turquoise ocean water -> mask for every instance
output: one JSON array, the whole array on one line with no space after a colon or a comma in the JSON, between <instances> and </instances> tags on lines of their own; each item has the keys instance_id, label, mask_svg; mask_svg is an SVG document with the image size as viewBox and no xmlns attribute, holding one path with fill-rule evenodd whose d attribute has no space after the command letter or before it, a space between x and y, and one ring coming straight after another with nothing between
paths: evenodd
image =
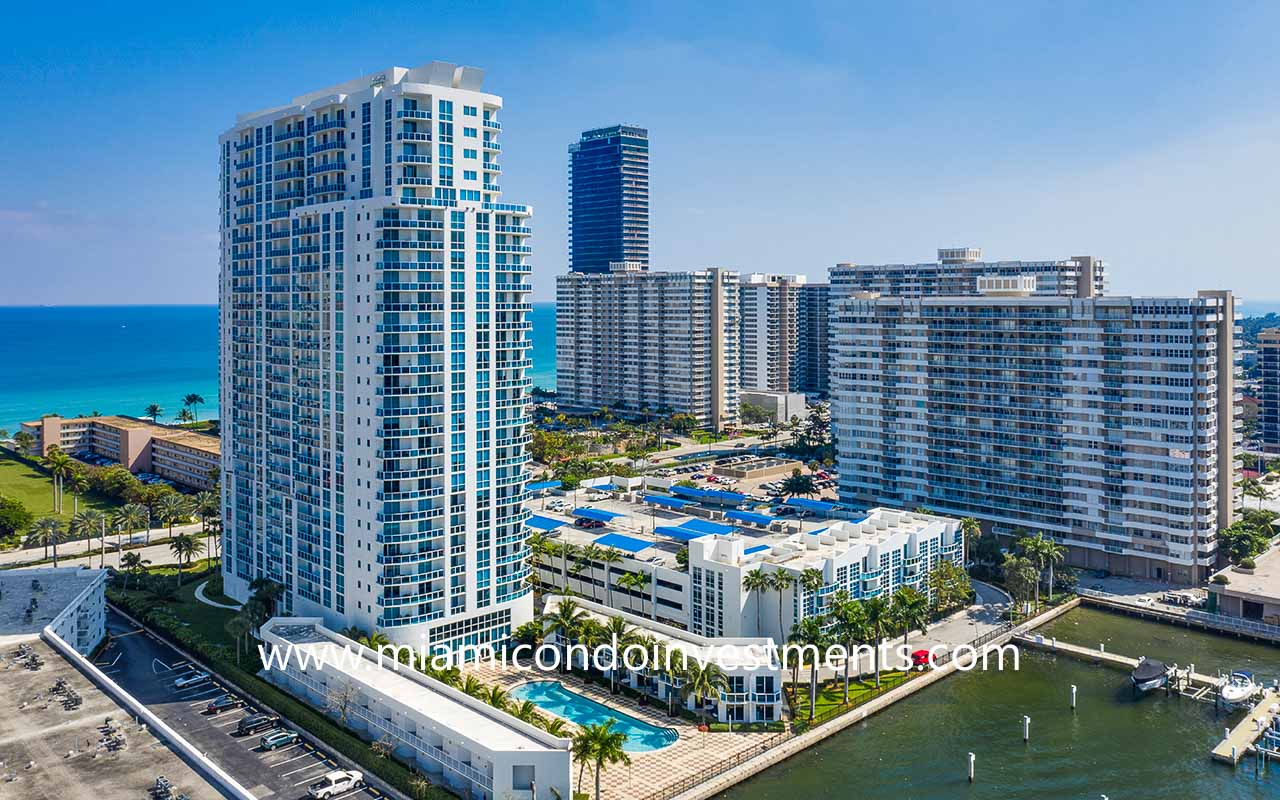
<instances>
[{"instance_id":1,"label":"turquoise ocean water","mask_svg":"<svg viewBox=\"0 0 1280 800\"><path fill-rule=\"evenodd\" d=\"M0 427L14 432L19 423L53 412L69 416L91 413L141 415L148 404L157 403L165 410L160 421L170 421L182 407L182 396L195 392L206 400L197 410L201 419L218 416L217 307L211 306L116 306L0 307ZM555 388L555 304L535 303L532 311L533 365L531 377L535 386Z\"/></svg>"}]
</instances>

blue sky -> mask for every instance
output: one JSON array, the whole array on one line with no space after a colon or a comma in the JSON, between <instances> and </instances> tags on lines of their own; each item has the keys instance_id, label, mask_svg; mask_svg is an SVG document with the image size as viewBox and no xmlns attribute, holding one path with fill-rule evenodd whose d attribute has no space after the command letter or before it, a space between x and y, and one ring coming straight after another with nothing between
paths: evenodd
<instances>
[{"instance_id":1,"label":"blue sky","mask_svg":"<svg viewBox=\"0 0 1280 800\"><path fill-rule=\"evenodd\" d=\"M487 89L504 96L504 200L535 205L535 299L549 299L565 263L566 147L582 129L618 122L640 123L652 131L652 256L655 268L722 266L823 276L831 262L930 261L938 246L979 246L993 258L1053 258L1092 253L1110 262L1113 293L1167 294L1230 287L1248 299L1280 299L1280 270L1274 266L1280 103L1279 3L1088 2L687 4L442 2L363 5L315 1L306 3L127 4L16 5L0 60L0 92L7 118L0 135L0 304L217 301L216 138L238 112L278 104L297 94L394 65L444 60L484 67Z\"/></svg>"}]
</instances>

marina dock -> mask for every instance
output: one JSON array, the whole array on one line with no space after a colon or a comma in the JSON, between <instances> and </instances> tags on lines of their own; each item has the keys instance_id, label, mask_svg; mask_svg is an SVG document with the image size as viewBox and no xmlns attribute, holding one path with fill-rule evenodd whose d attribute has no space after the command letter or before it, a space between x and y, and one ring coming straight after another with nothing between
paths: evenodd
<instances>
[{"instance_id":1,"label":"marina dock","mask_svg":"<svg viewBox=\"0 0 1280 800\"><path fill-rule=\"evenodd\" d=\"M1259 699L1244 718L1232 728L1224 731L1224 737L1211 752L1213 759L1220 762L1235 765L1251 752L1274 716L1273 707L1280 707L1280 697L1273 688L1264 687ZM1108 665L1122 670L1130 670L1137 666L1139 659L1073 644L1034 634L1023 634L1013 637L1016 643L1048 652L1059 653L1092 663ZM1209 702L1216 702L1216 692L1222 681L1221 677L1194 672L1192 664L1187 667L1178 667L1170 678L1170 691L1189 698Z\"/></svg>"}]
</instances>

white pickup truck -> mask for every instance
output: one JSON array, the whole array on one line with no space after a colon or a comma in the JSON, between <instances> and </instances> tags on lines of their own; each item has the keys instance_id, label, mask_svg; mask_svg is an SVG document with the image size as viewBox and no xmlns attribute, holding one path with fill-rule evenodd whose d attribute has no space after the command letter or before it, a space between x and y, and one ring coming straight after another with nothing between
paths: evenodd
<instances>
[{"instance_id":1,"label":"white pickup truck","mask_svg":"<svg viewBox=\"0 0 1280 800\"><path fill-rule=\"evenodd\" d=\"M363 773L353 770L335 770L325 774L320 780L308 786L308 797L312 800L326 800L337 796L351 790L364 786Z\"/></svg>"}]
</instances>

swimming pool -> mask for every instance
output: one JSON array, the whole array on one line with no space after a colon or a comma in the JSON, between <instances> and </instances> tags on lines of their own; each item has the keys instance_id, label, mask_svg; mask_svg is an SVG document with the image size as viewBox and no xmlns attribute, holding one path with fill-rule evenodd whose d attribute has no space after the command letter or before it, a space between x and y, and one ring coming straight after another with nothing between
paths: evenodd
<instances>
[{"instance_id":1,"label":"swimming pool","mask_svg":"<svg viewBox=\"0 0 1280 800\"><path fill-rule=\"evenodd\" d=\"M615 720L614 729L623 733L628 737L622 748L628 752L647 752L657 750L674 743L678 738L678 733L673 728L660 728L619 711L610 708L564 687L559 681L534 681L517 686L511 692L511 696L519 701L528 700L543 709L580 726L603 723L611 719Z\"/></svg>"}]
</instances>

